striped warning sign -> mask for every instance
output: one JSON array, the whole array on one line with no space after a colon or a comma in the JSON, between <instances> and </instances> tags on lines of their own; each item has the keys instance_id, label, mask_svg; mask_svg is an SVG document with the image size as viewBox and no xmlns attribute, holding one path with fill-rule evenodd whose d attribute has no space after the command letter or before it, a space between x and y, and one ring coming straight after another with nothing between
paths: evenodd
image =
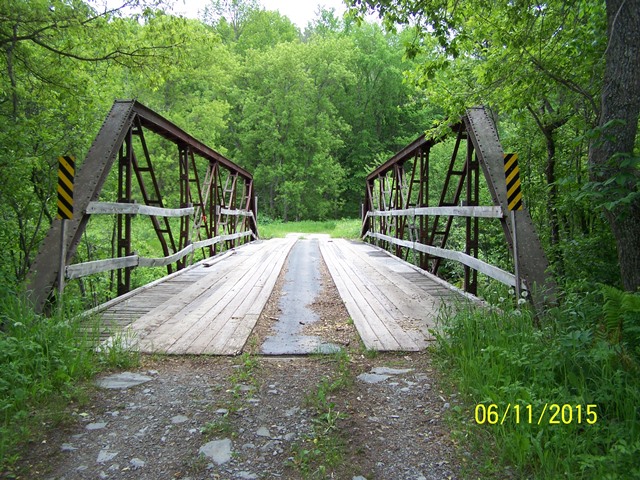
<instances>
[{"instance_id":1,"label":"striped warning sign","mask_svg":"<svg viewBox=\"0 0 640 480\"><path fill-rule=\"evenodd\" d=\"M58 183L57 190L58 196L58 200L57 204L58 208L57 219L71 219L73 215L73 193L75 169L75 159L70 156L59 156Z\"/></svg>"},{"instance_id":2,"label":"striped warning sign","mask_svg":"<svg viewBox=\"0 0 640 480\"><path fill-rule=\"evenodd\" d=\"M505 154L504 159L504 165L507 190L508 210L523 210L521 184L519 176L518 154Z\"/></svg>"}]
</instances>

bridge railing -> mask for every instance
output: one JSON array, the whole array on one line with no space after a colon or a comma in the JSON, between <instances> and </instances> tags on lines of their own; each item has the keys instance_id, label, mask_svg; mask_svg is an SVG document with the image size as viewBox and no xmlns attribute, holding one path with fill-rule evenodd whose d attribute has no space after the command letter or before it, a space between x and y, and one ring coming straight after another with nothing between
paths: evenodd
<instances>
[{"instance_id":1,"label":"bridge railing","mask_svg":"<svg viewBox=\"0 0 640 480\"><path fill-rule=\"evenodd\" d=\"M504 168L504 155L492 118L483 108L469 110L460 122L451 126L449 135L433 138L422 135L367 176L363 213L362 238L381 247L435 275L440 275L444 259L454 261L462 265L464 272L463 289L475 296L478 292L478 272L507 285L542 294L538 298L549 295L553 287L546 275L547 261L526 208L513 213L509 209ZM500 222L504 233L508 252L513 260L514 273L493 265L479 258L479 219ZM481 192L480 188L481 170L494 205L480 206ZM455 226L464 230L462 248L450 248L452 231ZM444 179L434 177L442 176L443 148L439 146L438 155L434 155L434 147L447 141L453 152L444 161ZM525 252L517 245L528 245ZM434 172L437 161L439 176Z\"/></svg>"},{"instance_id":2,"label":"bridge railing","mask_svg":"<svg viewBox=\"0 0 640 480\"><path fill-rule=\"evenodd\" d=\"M192 263L196 254L205 259L223 249L229 249L258 238L256 203L251 174L147 107L133 100L115 102L75 177L73 215L70 220L54 220L31 268L27 281L36 308L40 310L62 279L76 279L102 272L117 271L117 296L131 290L133 269L139 267L166 267L169 274ZM113 221L102 221L101 226L113 225L110 258L88 261L76 260L76 253L92 217L108 217ZM133 220L137 215L149 218L147 230L153 229L161 251L156 259L136 253L133 245L136 233Z\"/></svg>"}]
</instances>

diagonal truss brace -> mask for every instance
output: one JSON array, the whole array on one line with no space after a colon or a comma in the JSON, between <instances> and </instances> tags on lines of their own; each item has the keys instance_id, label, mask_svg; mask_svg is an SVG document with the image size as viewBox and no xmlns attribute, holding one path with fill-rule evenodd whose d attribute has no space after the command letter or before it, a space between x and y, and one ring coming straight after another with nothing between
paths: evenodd
<instances>
[{"instance_id":1,"label":"diagonal truss brace","mask_svg":"<svg viewBox=\"0 0 640 480\"><path fill-rule=\"evenodd\" d=\"M105 207L97 202L108 175L117 159L119 174L118 206L105 209L118 214L118 259L111 260L111 264L130 265L118 269L119 275L118 285L119 295L130 288L129 272L134 264L166 265L169 273L175 268L182 268L185 264L183 251L193 251L188 247L209 248L217 242L212 236L222 234L225 241L229 236L231 246L247 236L243 232L225 236L227 229L220 229L216 223L216 187L209 179L221 180L223 174L241 179L250 195L252 191L252 175L219 153L200 142L155 112L134 100L119 100L114 103L76 175L74 207L74 217L65 225L66 266L71 263L92 211L103 213ZM181 168L184 174L180 180L182 209L165 209L145 139L144 131L149 131L175 144L180 152ZM61 221L55 219L45 238L27 276L27 289L36 310L42 311L56 284L60 262L60 239L62 228ZM130 214L123 206L132 202L131 189L134 178L137 182L141 196L163 249L165 259L138 259L130 250L131 235ZM244 206L247 210L242 225L251 236L257 238L255 199L249 198ZM195 156L209 163L205 183L201 185L195 173ZM177 241L166 217L178 211L187 213L180 213L181 227ZM142 155L137 156L133 148L134 137L142 147ZM101 271L99 266L91 265L84 270ZM191 220L183 216L195 213L199 214ZM154 214L164 209L166 214ZM195 237L202 239L192 244ZM190 187L197 182L197 188ZM197 208L189 208L193 204Z\"/></svg>"}]
</instances>

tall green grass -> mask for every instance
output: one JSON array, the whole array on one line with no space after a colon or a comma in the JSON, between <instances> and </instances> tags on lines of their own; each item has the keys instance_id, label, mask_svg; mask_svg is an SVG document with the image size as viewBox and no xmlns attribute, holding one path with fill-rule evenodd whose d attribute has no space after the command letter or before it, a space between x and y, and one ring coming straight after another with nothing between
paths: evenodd
<instances>
[{"instance_id":1,"label":"tall green grass","mask_svg":"<svg viewBox=\"0 0 640 480\"><path fill-rule=\"evenodd\" d=\"M42 432L43 425L51 425L52 419L57 418L68 402L84 397L82 383L102 369L114 366L135 363L138 354L118 348L119 343L115 342L115 347L98 351L98 329L95 321L80 320L73 305L68 305L49 318L37 315L23 298L11 291L2 288L0 292L0 473L8 471L19 458L20 445L30 439L33 432Z\"/></svg>"},{"instance_id":2,"label":"tall green grass","mask_svg":"<svg viewBox=\"0 0 640 480\"><path fill-rule=\"evenodd\" d=\"M350 219L319 221L312 221L284 222L281 220L275 220L260 216L258 226L260 237L264 239L277 238L283 238L289 233L318 234L328 234L334 238L341 238L356 239L360 237L361 223L361 219Z\"/></svg>"},{"instance_id":3,"label":"tall green grass","mask_svg":"<svg viewBox=\"0 0 640 480\"><path fill-rule=\"evenodd\" d=\"M535 327L530 312L506 307L480 310L461 307L458 312L443 319L437 337L436 353L442 368L464 398L464 407L455 408L453 414L463 435L484 454L476 457L486 459L486 464L473 464L474 473L478 467L484 474L504 478L507 471L515 471L517 478L541 478L613 479L640 478L640 350L638 346L640 338L640 296L604 288L600 294L574 301L569 301L561 308L552 309L541 318L541 327ZM555 417L557 424L550 423L555 409L552 404L571 406ZM595 417L586 413L587 404L598 415L595 423L589 424ZM495 413L491 418L483 416L490 405ZM520 419L516 417L515 405L520 405Z\"/></svg>"}]
</instances>

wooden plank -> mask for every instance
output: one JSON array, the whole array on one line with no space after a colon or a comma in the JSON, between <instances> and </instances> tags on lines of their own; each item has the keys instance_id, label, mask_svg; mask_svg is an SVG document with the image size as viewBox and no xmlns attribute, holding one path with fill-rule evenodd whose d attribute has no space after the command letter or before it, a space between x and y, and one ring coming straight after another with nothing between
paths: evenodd
<instances>
[{"instance_id":1,"label":"wooden plank","mask_svg":"<svg viewBox=\"0 0 640 480\"><path fill-rule=\"evenodd\" d=\"M224 344L227 338L223 332L225 326L230 325L230 334L235 330L234 325L229 323L238 310L247 309L254 300L251 296L252 291L263 273L268 270L274 256L278 257L279 247L284 243L287 253L295 241L291 239L283 241L271 242L272 247L268 252L267 257L262 259L243 276L241 280L231 287L224 299L212 310L206 313L203 319L206 328L189 344L185 345L184 339L180 338L180 343L186 348L185 353L195 354L224 352ZM217 336L221 336L222 340L218 343Z\"/></svg>"},{"instance_id":2,"label":"wooden plank","mask_svg":"<svg viewBox=\"0 0 640 480\"><path fill-rule=\"evenodd\" d=\"M196 282L184 288L180 294L166 297L162 302L157 303L155 307L150 310L148 314L139 318L132 327L142 338L149 333L153 332L160 325L177 315L188 305L207 292L216 288L218 282L224 282L228 269L232 269L236 264L238 258L230 257L224 264L210 270L208 274Z\"/></svg>"},{"instance_id":3,"label":"wooden plank","mask_svg":"<svg viewBox=\"0 0 640 480\"><path fill-rule=\"evenodd\" d=\"M465 253L422 244L417 242L412 242L377 233L368 232L366 236L389 242L390 243L422 252L434 256L451 260L457 261L506 285L511 286L515 286L516 281L514 275ZM527 287L522 282L522 289Z\"/></svg>"},{"instance_id":4,"label":"wooden plank","mask_svg":"<svg viewBox=\"0 0 640 480\"><path fill-rule=\"evenodd\" d=\"M74 279L97 273L124 268L137 266L139 262L139 257L135 255L125 257L94 261L82 263L80 264L70 265L65 268L65 277L68 279Z\"/></svg>"},{"instance_id":5,"label":"wooden plank","mask_svg":"<svg viewBox=\"0 0 640 480\"><path fill-rule=\"evenodd\" d=\"M431 339L427 329L435 327L435 320L441 301L414 285L404 278L402 274L391 271L387 268L374 268L375 264L380 262L380 258L373 258L360 251L362 249L341 240L339 246L347 252L350 258L359 258L358 267L354 274L359 276L359 280L383 306L389 318L393 319L414 341L418 345L422 347L426 346L425 337ZM423 328L418 329L415 325L419 325Z\"/></svg>"},{"instance_id":6,"label":"wooden plank","mask_svg":"<svg viewBox=\"0 0 640 480\"><path fill-rule=\"evenodd\" d=\"M233 315L225 327L225 331L216 337L216 347L211 343L205 352L223 355L236 355L242 350L272 292L279 275L294 244L295 240L289 242L273 256L272 260L263 273L256 281L250 293Z\"/></svg>"},{"instance_id":7,"label":"wooden plank","mask_svg":"<svg viewBox=\"0 0 640 480\"><path fill-rule=\"evenodd\" d=\"M226 261L211 268L209 274L182 292L179 297L171 298L151 311L132 325L133 329L140 335L142 348L152 351L156 348L168 349L172 345L196 322L224 296L227 291L221 286L225 284L231 284L240 278L257 262L262 258L257 248L243 250L242 254L236 255ZM174 331L177 324L181 327L179 331ZM260 249L264 250L264 245L260 245ZM156 346L151 345L156 342Z\"/></svg>"},{"instance_id":8,"label":"wooden plank","mask_svg":"<svg viewBox=\"0 0 640 480\"><path fill-rule=\"evenodd\" d=\"M231 216L243 216L252 217L254 216L252 211L245 210L233 209L221 208L220 211L221 214Z\"/></svg>"},{"instance_id":9,"label":"wooden plank","mask_svg":"<svg viewBox=\"0 0 640 480\"><path fill-rule=\"evenodd\" d=\"M388 327L369 303L368 299L364 296L353 277L353 273L344 257L340 258L340 252L329 242L320 241L320 248L324 259L350 315L366 347L370 349L381 350L405 350L402 346L390 332Z\"/></svg>"},{"instance_id":10,"label":"wooden plank","mask_svg":"<svg viewBox=\"0 0 640 480\"><path fill-rule=\"evenodd\" d=\"M408 326L406 320L410 315L410 307L406 306L407 298L403 291L396 288L389 272L379 276L371 268L368 272L369 265L361 261L355 261L356 257L348 247L349 243L345 240L339 240L333 244L344 252L345 258L349 258L353 277L358 279L357 285L374 310L378 312L381 319L401 346L403 350L420 350L426 346L424 335ZM412 317L419 318L419 314Z\"/></svg>"},{"instance_id":11,"label":"wooden plank","mask_svg":"<svg viewBox=\"0 0 640 480\"><path fill-rule=\"evenodd\" d=\"M414 270L405 262L392 256L373 256L369 254L379 250L367 244L342 241L341 245L350 257L359 259L361 271L365 279L373 279L382 277L387 283L384 287L377 290L375 284L373 288L375 294L394 304L402 315L393 317L401 327L407 329L410 335L414 336L417 342L424 345L425 341L434 339L428 329L436 328L435 321L445 298L455 295L454 291L445 287L431 279L420 274ZM413 275L419 276L422 284L418 284L409 277ZM433 295L434 288L439 291L439 295ZM399 266L404 268L394 268Z\"/></svg>"},{"instance_id":12,"label":"wooden plank","mask_svg":"<svg viewBox=\"0 0 640 480\"><path fill-rule=\"evenodd\" d=\"M207 291L205 296L202 291L197 297L193 295L185 299L181 299L181 306L173 309L166 315L161 312L153 312L160 318L150 319L156 324L156 328L145 326L150 335L143 343L152 344L149 349L157 349L171 353L184 353L190 344L197 339L208 324L207 315L216 316L228 302L224 297L229 295L229 291L248 274L254 266L260 264L271 249L275 247L275 243L265 242L260 246L260 250L253 249L253 251L245 250L246 254L241 257L222 275L218 279L219 284L215 290Z\"/></svg>"},{"instance_id":13,"label":"wooden plank","mask_svg":"<svg viewBox=\"0 0 640 480\"><path fill-rule=\"evenodd\" d=\"M422 207L405 209L387 210L376 210L368 211L366 215L365 220L370 217L414 216L425 216L429 215L446 216L451 216L493 218L504 218L503 209L499 206L445 206L441 207Z\"/></svg>"},{"instance_id":14,"label":"wooden plank","mask_svg":"<svg viewBox=\"0 0 640 480\"><path fill-rule=\"evenodd\" d=\"M363 243L349 242L345 240L334 240L329 243L320 245L323 255L345 304L368 348L377 348L371 336L371 330L377 333L380 327L373 315L386 325L390 334L395 335L405 351L411 348L424 348L432 337L428 329L435 327L435 319L444 298L455 295L453 289L449 290L440 283L420 274L409 264L386 254L376 247ZM416 278L420 279L422 286L416 282ZM370 324L367 332L365 323Z\"/></svg>"},{"instance_id":15,"label":"wooden plank","mask_svg":"<svg viewBox=\"0 0 640 480\"><path fill-rule=\"evenodd\" d=\"M239 269L234 276L229 277L221 287L210 299L198 305L194 304L185 309L185 314L180 325L180 330L174 334L172 343L166 345L166 351L173 354L190 353L203 353L192 351L192 346L195 342L208 343L209 340L205 332L210 331L214 328L213 324L218 316L222 317L224 309L234 297L239 285L244 283L251 274L252 270L260 262L256 261L246 268Z\"/></svg>"},{"instance_id":16,"label":"wooden plank","mask_svg":"<svg viewBox=\"0 0 640 480\"><path fill-rule=\"evenodd\" d=\"M142 204L132 203L97 202L90 202L87 207L86 214L127 214L136 215L138 214L161 217L182 217L194 214L195 208L193 207L174 209L155 207Z\"/></svg>"},{"instance_id":17,"label":"wooden plank","mask_svg":"<svg viewBox=\"0 0 640 480\"><path fill-rule=\"evenodd\" d=\"M430 297L429 293L423 286L419 286L414 282L408 279L407 275L421 275L416 272L408 265L403 264L398 258L387 254L381 257L373 257L368 253L380 251L377 248L364 243L356 244L346 242L342 245L353 255L359 257L367 267L362 267L366 270L370 268L379 275L389 280L391 284L390 288L385 290L384 295L395 291L397 296L404 297L399 301L403 304L409 303L408 310L404 313L409 314L413 309L410 305L417 304L421 304L420 299ZM445 288L426 277L420 276L424 283L422 284L434 288ZM428 307L428 304L423 303L418 308L423 308ZM449 295L455 294L452 290L446 290ZM407 302L407 299L416 300ZM371 271L367 271L372 275Z\"/></svg>"}]
</instances>

